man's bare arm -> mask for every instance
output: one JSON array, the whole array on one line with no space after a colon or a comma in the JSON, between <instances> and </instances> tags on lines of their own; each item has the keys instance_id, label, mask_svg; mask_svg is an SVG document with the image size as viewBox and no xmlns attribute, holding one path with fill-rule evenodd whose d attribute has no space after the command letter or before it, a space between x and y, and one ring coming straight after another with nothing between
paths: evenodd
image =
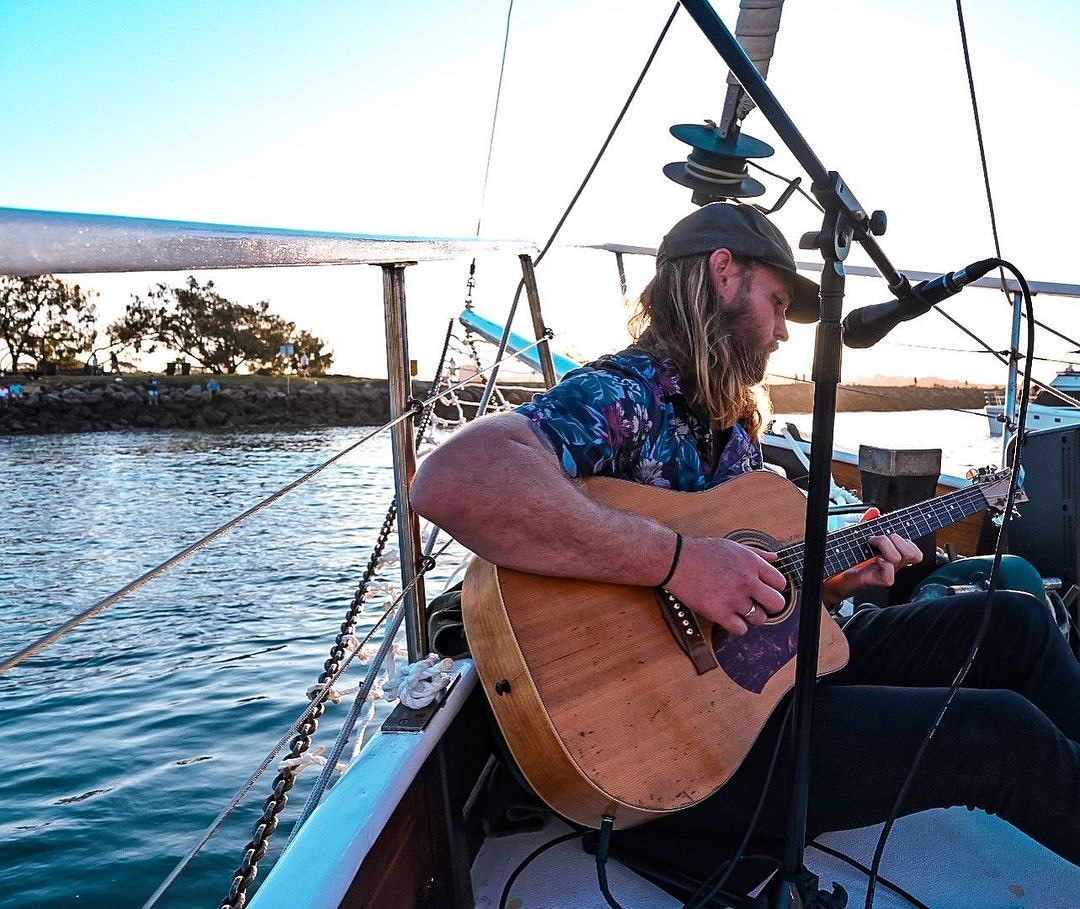
<instances>
[{"instance_id":1,"label":"man's bare arm","mask_svg":"<svg viewBox=\"0 0 1080 909\"><path fill-rule=\"evenodd\" d=\"M538 438L526 417L513 413L481 418L451 438L422 462L411 489L412 506L421 514L438 524L483 558L504 566L536 573L645 586L657 585L667 574L675 549L675 532L654 520L597 503L563 473L553 452ZM783 608L783 577L761 555L739 544L719 538L685 538L675 574L667 586L688 605L738 635Z\"/></svg>"},{"instance_id":2,"label":"man's bare arm","mask_svg":"<svg viewBox=\"0 0 1080 909\"><path fill-rule=\"evenodd\" d=\"M643 517L605 507L590 498L562 472L552 451L538 438L526 417L513 413L486 417L473 423L445 442L422 462L411 489L412 506L485 559L504 566L542 574L647 585L658 583L665 575L674 550L674 534L669 528Z\"/></svg>"}]
</instances>

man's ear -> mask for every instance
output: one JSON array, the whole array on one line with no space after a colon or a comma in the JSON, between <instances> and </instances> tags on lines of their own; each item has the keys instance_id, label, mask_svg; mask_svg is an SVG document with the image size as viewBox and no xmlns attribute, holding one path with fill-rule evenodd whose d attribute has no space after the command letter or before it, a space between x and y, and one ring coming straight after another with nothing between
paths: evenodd
<instances>
[{"instance_id":1,"label":"man's ear","mask_svg":"<svg viewBox=\"0 0 1080 909\"><path fill-rule=\"evenodd\" d=\"M725 289L727 284L734 279L738 266L729 249L722 248L714 251L709 257L709 271L715 287L721 291Z\"/></svg>"}]
</instances>

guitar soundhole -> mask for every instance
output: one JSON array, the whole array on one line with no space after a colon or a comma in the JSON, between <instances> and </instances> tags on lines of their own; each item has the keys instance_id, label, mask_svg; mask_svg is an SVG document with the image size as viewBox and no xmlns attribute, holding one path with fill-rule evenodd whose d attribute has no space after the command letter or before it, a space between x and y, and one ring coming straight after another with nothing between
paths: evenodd
<instances>
[{"instance_id":1,"label":"guitar soundhole","mask_svg":"<svg viewBox=\"0 0 1080 909\"><path fill-rule=\"evenodd\" d=\"M726 539L760 550L774 552L781 548L779 541L758 530L748 528L736 531L728 535ZM778 624L786 620L792 613L795 607L797 599L797 592L794 586L790 575L786 575L787 584L783 592L785 603L784 609L780 613L769 616L765 624Z\"/></svg>"}]
</instances>

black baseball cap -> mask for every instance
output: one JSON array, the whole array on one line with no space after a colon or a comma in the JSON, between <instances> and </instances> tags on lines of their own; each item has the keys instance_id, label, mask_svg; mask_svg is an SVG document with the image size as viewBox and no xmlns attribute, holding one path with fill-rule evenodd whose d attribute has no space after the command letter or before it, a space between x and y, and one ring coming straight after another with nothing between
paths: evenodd
<instances>
[{"instance_id":1,"label":"black baseball cap","mask_svg":"<svg viewBox=\"0 0 1080 909\"><path fill-rule=\"evenodd\" d=\"M657 252L657 264L697 254L710 253L723 248L738 256L756 259L793 275L793 295L787 315L788 320L803 323L814 323L820 318L819 288L816 283L797 272L791 248L778 229L757 209L748 205L714 202L701 207L675 224L665 236Z\"/></svg>"}]
</instances>

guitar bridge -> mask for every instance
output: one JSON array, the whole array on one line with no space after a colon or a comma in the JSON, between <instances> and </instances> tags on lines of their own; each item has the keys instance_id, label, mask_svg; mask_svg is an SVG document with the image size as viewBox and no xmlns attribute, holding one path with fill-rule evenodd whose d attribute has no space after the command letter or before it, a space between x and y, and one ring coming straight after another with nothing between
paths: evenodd
<instances>
[{"instance_id":1,"label":"guitar bridge","mask_svg":"<svg viewBox=\"0 0 1080 909\"><path fill-rule=\"evenodd\" d=\"M696 615L677 598L666 589L658 587L655 592L661 613L676 642L692 662L699 676L719 666L717 659L710 645L705 639Z\"/></svg>"}]
</instances>

